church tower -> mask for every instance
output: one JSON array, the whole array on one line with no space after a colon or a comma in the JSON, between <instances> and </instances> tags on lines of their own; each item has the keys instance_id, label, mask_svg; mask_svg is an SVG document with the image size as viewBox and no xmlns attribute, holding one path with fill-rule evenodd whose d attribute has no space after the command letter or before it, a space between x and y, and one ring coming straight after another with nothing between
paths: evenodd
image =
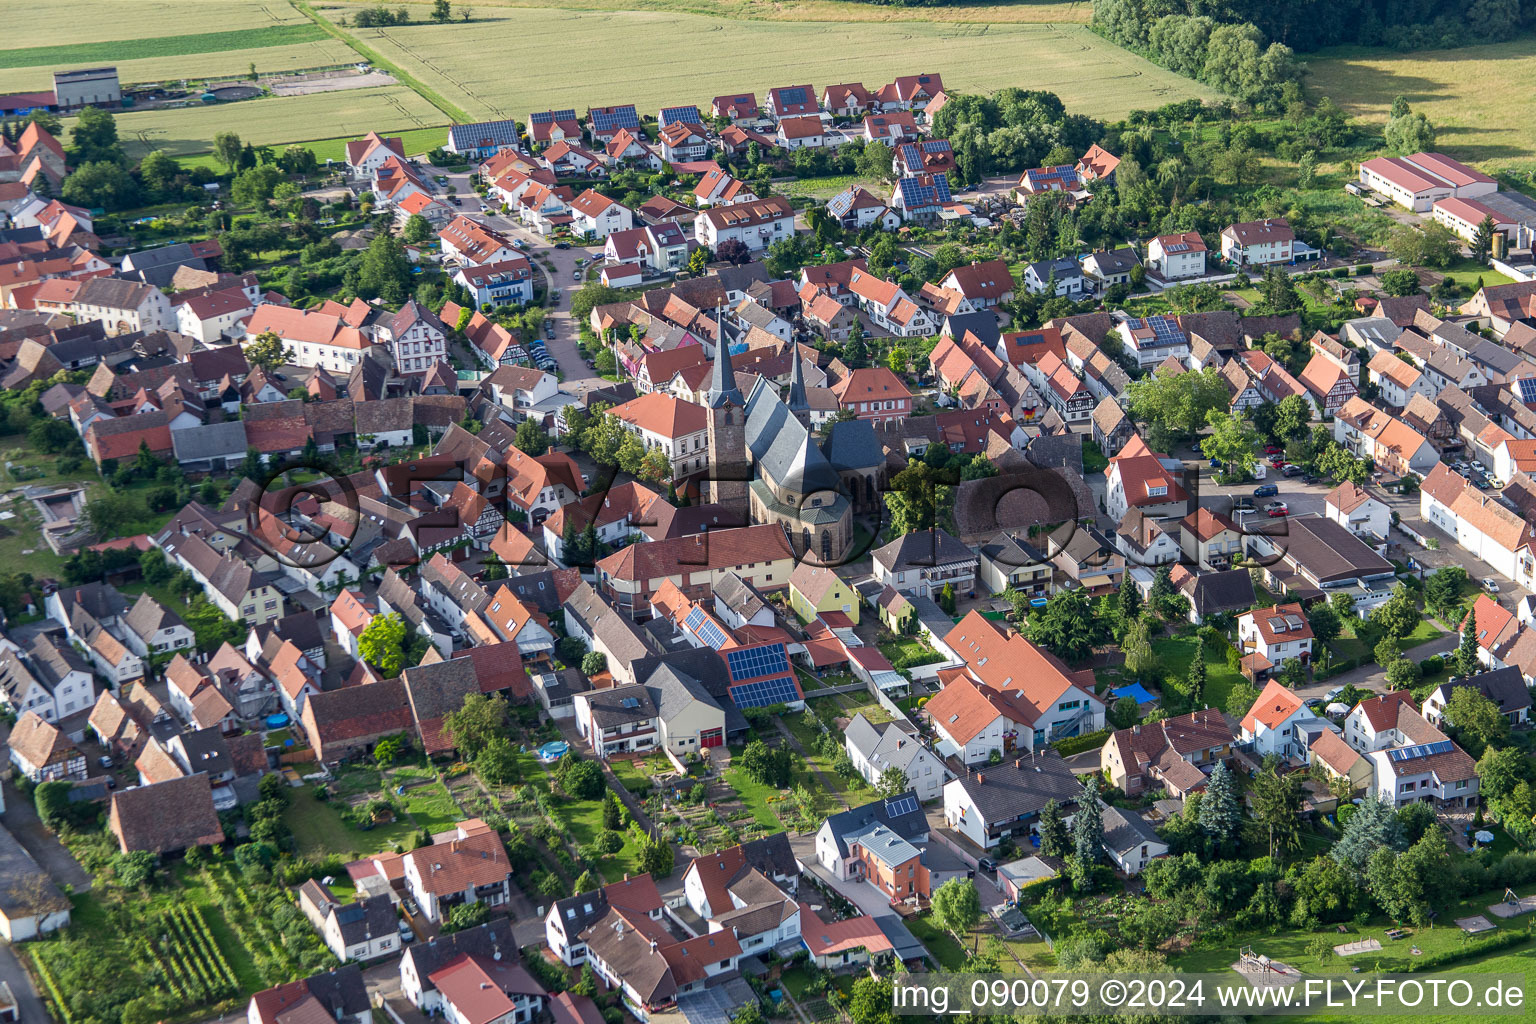
<instances>
[{"instance_id":1,"label":"church tower","mask_svg":"<svg viewBox=\"0 0 1536 1024\"><path fill-rule=\"evenodd\" d=\"M797 343L791 341L792 359L792 368L791 377L786 405L790 413L809 429L810 425L811 410L806 391L800 348Z\"/></svg>"},{"instance_id":2,"label":"church tower","mask_svg":"<svg viewBox=\"0 0 1536 1024\"><path fill-rule=\"evenodd\" d=\"M745 401L735 382L727 341L721 338L712 370L711 384L705 401L709 412L707 435L709 450L709 483L707 495L709 501L723 504L739 513L744 523L748 516L748 483L750 472L746 456L745 429Z\"/></svg>"}]
</instances>

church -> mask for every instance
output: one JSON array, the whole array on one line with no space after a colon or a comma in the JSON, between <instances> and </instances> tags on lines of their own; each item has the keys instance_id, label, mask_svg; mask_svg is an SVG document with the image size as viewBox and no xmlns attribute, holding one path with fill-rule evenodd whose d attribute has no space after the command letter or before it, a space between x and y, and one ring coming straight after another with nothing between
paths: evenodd
<instances>
[{"instance_id":1,"label":"church","mask_svg":"<svg viewBox=\"0 0 1536 1024\"><path fill-rule=\"evenodd\" d=\"M710 500L745 508L753 524L778 523L785 529L797 555L815 564L839 565L851 555L854 513L880 510L878 495L885 482L883 449L869 421L847 421L832 425L823 446L809 428L811 409L807 396L799 346L792 346L792 370L787 401L767 379L760 378L745 399L736 386L728 349L722 345L717 353L706 403L710 413L708 428L711 465ZM828 456L835 439L838 456L849 452L860 465L844 465Z\"/></svg>"}]
</instances>

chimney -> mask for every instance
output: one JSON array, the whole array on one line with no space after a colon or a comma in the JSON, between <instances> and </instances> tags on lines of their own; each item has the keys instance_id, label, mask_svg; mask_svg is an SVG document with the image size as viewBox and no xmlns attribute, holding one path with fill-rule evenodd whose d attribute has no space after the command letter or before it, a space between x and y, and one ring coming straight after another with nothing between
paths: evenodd
<instances>
[{"instance_id":1,"label":"chimney","mask_svg":"<svg viewBox=\"0 0 1536 1024\"><path fill-rule=\"evenodd\" d=\"M1141 728L1140 724L1135 724L1132 728L1133 734L1139 735Z\"/></svg>"},{"instance_id":2,"label":"chimney","mask_svg":"<svg viewBox=\"0 0 1536 1024\"><path fill-rule=\"evenodd\" d=\"M984 773L977 773L977 785L984 785Z\"/></svg>"},{"instance_id":3,"label":"chimney","mask_svg":"<svg viewBox=\"0 0 1536 1024\"><path fill-rule=\"evenodd\" d=\"M1016 759L1015 766L1016 770L1020 770L1022 763L1022 759Z\"/></svg>"}]
</instances>

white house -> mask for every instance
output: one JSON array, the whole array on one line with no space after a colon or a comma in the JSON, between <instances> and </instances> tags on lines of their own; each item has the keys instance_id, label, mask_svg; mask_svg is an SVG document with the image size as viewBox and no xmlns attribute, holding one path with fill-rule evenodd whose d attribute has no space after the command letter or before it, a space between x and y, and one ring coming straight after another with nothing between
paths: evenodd
<instances>
[{"instance_id":1,"label":"white house","mask_svg":"<svg viewBox=\"0 0 1536 1024\"><path fill-rule=\"evenodd\" d=\"M411 298L404 305L401 310L382 324L379 333L380 340L389 345L397 373L405 374L424 372L447 359L447 335L445 327L436 315Z\"/></svg>"},{"instance_id":2,"label":"white house","mask_svg":"<svg viewBox=\"0 0 1536 1024\"><path fill-rule=\"evenodd\" d=\"M942 761L935 755L914 735L893 722L878 726L873 724L862 713L855 716L844 731L844 744L851 761L864 779L873 786L878 785L883 774L892 769L902 772L910 789L924 802L938 799L949 774Z\"/></svg>"},{"instance_id":3,"label":"white house","mask_svg":"<svg viewBox=\"0 0 1536 1024\"><path fill-rule=\"evenodd\" d=\"M528 260L520 256L515 258L476 266L462 266L454 273L453 280L470 292L476 309L486 306L519 305L531 302L534 296L532 268Z\"/></svg>"},{"instance_id":4,"label":"white house","mask_svg":"<svg viewBox=\"0 0 1536 1024\"><path fill-rule=\"evenodd\" d=\"M1307 746L1304 733L1299 727L1305 723L1320 721L1318 717L1306 707L1298 696L1277 680L1271 679L1241 724L1242 743L1251 747L1259 757L1274 754L1285 760L1305 759Z\"/></svg>"},{"instance_id":5,"label":"white house","mask_svg":"<svg viewBox=\"0 0 1536 1024\"><path fill-rule=\"evenodd\" d=\"M1394 807L1412 803L1429 803L1436 807L1472 807L1478 803L1479 780L1473 759L1450 739L1439 739L1431 742L1371 751L1366 755L1372 763L1375 775L1374 789L1378 799Z\"/></svg>"},{"instance_id":6,"label":"white house","mask_svg":"<svg viewBox=\"0 0 1536 1024\"><path fill-rule=\"evenodd\" d=\"M404 854L405 887L428 920L440 923L454 905L482 902L494 908L509 901L511 869L503 843L496 831L479 819L468 819L447 832L433 837L433 843Z\"/></svg>"},{"instance_id":7,"label":"white house","mask_svg":"<svg viewBox=\"0 0 1536 1024\"><path fill-rule=\"evenodd\" d=\"M1026 267L1024 274L1024 286L1031 294L1077 298L1089 289L1089 284L1080 264L1075 260L1063 257L1056 259L1037 261Z\"/></svg>"},{"instance_id":8,"label":"white house","mask_svg":"<svg viewBox=\"0 0 1536 1024\"><path fill-rule=\"evenodd\" d=\"M707 433L708 415L702 406L681 400L668 393L651 392L610 409L608 413L620 422L626 430L639 436L648 449L659 449L669 459L673 479L679 479L706 468L709 459Z\"/></svg>"},{"instance_id":9,"label":"white house","mask_svg":"<svg viewBox=\"0 0 1536 1024\"><path fill-rule=\"evenodd\" d=\"M1139 875L1150 860L1166 855L1169 849L1168 845L1142 816L1133 810L1124 810L1109 805L1103 808L1103 848L1117 867L1129 876Z\"/></svg>"},{"instance_id":10,"label":"white house","mask_svg":"<svg viewBox=\"0 0 1536 1024\"><path fill-rule=\"evenodd\" d=\"M1001 844L1005 838L1019 837L1024 843L1036 829L1039 811L1053 800L1070 815L1082 785L1054 750L1004 760L998 764L980 766L947 783L944 788L944 814L946 825L980 849L989 850Z\"/></svg>"},{"instance_id":11,"label":"white house","mask_svg":"<svg viewBox=\"0 0 1536 1024\"><path fill-rule=\"evenodd\" d=\"M715 252L724 241L740 241L751 251L759 251L794 234L794 211L783 196L771 196L763 199L712 208L701 212L695 221L695 236L698 242Z\"/></svg>"},{"instance_id":12,"label":"white house","mask_svg":"<svg viewBox=\"0 0 1536 1024\"><path fill-rule=\"evenodd\" d=\"M1240 650L1245 654L1259 654L1273 666L1280 666L1287 659L1296 658L1304 664L1310 662L1314 636L1300 603L1289 603L1247 612L1238 619L1238 631Z\"/></svg>"},{"instance_id":13,"label":"white house","mask_svg":"<svg viewBox=\"0 0 1536 1024\"><path fill-rule=\"evenodd\" d=\"M444 255L453 259L466 266L480 266L521 258L521 252L512 244L512 240L472 218L461 215L456 217L438 233Z\"/></svg>"},{"instance_id":14,"label":"white house","mask_svg":"<svg viewBox=\"0 0 1536 1024\"><path fill-rule=\"evenodd\" d=\"M1167 280L1205 276L1207 246L1198 232L1191 231L1156 237L1149 243L1147 265L1150 270Z\"/></svg>"},{"instance_id":15,"label":"white house","mask_svg":"<svg viewBox=\"0 0 1536 1024\"><path fill-rule=\"evenodd\" d=\"M1325 516L1343 526L1358 536L1363 536L1380 541L1386 540L1390 521L1390 511L1384 502L1372 496L1353 482L1346 481L1328 494L1325 499Z\"/></svg>"},{"instance_id":16,"label":"white house","mask_svg":"<svg viewBox=\"0 0 1536 1024\"><path fill-rule=\"evenodd\" d=\"M299 888L299 906L333 954L341 961L366 962L393 954L400 949L399 919L393 901L386 895L364 896L352 903L343 903L321 882L310 879Z\"/></svg>"},{"instance_id":17,"label":"white house","mask_svg":"<svg viewBox=\"0 0 1536 1024\"><path fill-rule=\"evenodd\" d=\"M633 227L633 213L625 206L589 188L571 202L570 209L573 220L572 229L577 234L599 239L604 239L614 232L627 230Z\"/></svg>"},{"instance_id":18,"label":"white house","mask_svg":"<svg viewBox=\"0 0 1536 1024\"><path fill-rule=\"evenodd\" d=\"M1292 258L1295 239L1294 232L1286 220L1278 218L1234 224L1223 229L1221 236L1222 256L1239 267L1289 262Z\"/></svg>"},{"instance_id":19,"label":"white house","mask_svg":"<svg viewBox=\"0 0 1536 1024\"><path fill-rule=\"evenodd\" d=\"M68 644L57 644L45 634L38 634L25 651L6 639L0 649L0 705L13 715L20 716L31 711L50 725L92 707L95 702L94 677L90 668Z\"/></svg>"},{"instance_id":20,"label":"white house","mask_svg":"<svg viewBox=\"0 0 1536 1024\"><path fill-rule=\"evenodd\" d=\"M935 334L937 327L931 312L912 301L900 286L863 270L854 270L850 276L848 287L858 306L868 317L872 326L881 333L902 337L920 337Z\"/></svg>"}]
</instances>

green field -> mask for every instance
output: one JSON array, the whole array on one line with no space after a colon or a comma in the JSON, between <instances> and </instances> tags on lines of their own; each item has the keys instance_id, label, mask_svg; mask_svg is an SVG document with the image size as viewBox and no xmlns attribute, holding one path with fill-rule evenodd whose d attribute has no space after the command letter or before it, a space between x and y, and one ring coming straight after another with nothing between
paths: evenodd
<instances>
[{"instance_id":1,"label":"green field","mask_svg":"<svg viewBox=\"0 0 1536 1024\"><path fill-rule=\"evenodd\" d=\"M213 136L220 130L233 129L245 140L259 146L301 141L358 138L370 131L395 132L443 124L443 115L413 91L399 85L292 97L271 97L231 104L120 113L117 118L118 130L130 158L137 159L152 149L163 149L177 156L210 152ZM333 157L342 154L338 142ZM441 144L443 135L432 144Z\"/></svg>"},{"instance_id":2,"label":"green field","mask_svg":"<svg viewBox=\"0 0 1536 1024\"><path fill-rule=\"evenodd\" d=\"M739 20L826 22L934 22L1002 24L1023 23L1087 23L1092 13L1089 0L971 0L939 7L882 5L856 0L712 0L707 10L711 15ZM699 13L701 6L694 0L627 0L621 5L609 0L561 0L558 6L572 10L607 11L618 8ZM477 12L484 8L537 8L551 6L538 0L488 0L483 4L473 4ZM339 0L348 4L372 5L377 0ZM409 0L409 4L425 4L429 0Z\"/></svg>"},{"instance_id":3,"label":"green field","mask_svg":"<svg viewBox=\"0 0 1536 1024\"><path fill-rule=\"evenodd\" d=\"M1117 48L1077 25L758 21L654 10L590 11L476 6L473 23L425 24L377 29L347 29L359 40L474 116L525 116L531 110L635 102L643 111L674 103L705 103L715 94L808 82L817 87L846 80L882 84L896 75L925 70L942 72L948 91L988 91L1008 86L1054 90L1072 111L1108 118L1194 96L1213 97L1212 91ZM629 49L644 40L644 59L596 60L595 55ZM333 21L350 9L332 5L318 10ZM701 59L700 40L707 40L708 59Z\"/></svg>"},{"instance_id":4,"label":"green field","mask_svg":"<svg viewBox=\"0 0 1536 1024\"><path fill-rule=\"evenodd\" d=\"M1536 170L1536 126L1526 114L1527 98L1536 86L1536 38L1526 37L1512 42L1450 50L1398 53L1354 48L1330 50L1308 56L1308 86L1314 94L1328 95L1349 113L1383 123L1395 95L1405 95L1414 110L1423 112L1438 130L1437 149L1490 170L1512 169Z\"/></svg>"},{"instance_id":5,"label":"green field","mask_svg":"<svg viewBox=\"0 0 1536 1024\"><path fill-rule=\"evenodd\" d=\"M0 34L6 49L78 47L87 43L114 44L110 59L117 63L148 54L137 53L140 39L153 47L161 39L200 33L258 32L276 25L303 25L307 19L283 0L58 0L45 4L12 3L5 5L4 30Z\"/></svg>"},{"instance_id":6,"label":"green field","mask_svg":"<svg viewBox=\"0 0 1536 1024\"><path fill-rule=\"evenodd\" d=\"M50 46L0 50L0 68L33 67L80 63L95 63L120 60L128 53L134 58L173 57L214 52L272 47L311 41L327 37L324 29L311 23L160 37L134 40L130 45L115 41L83 43L68 43Z\"/></svg>"},{"instance_id":7,"label":"green field","mask_svg":"<svg viewBox=\"0 0 1536 1024\"><path fill-rule=\"evenodd\" d=\"M114 61L124 84L227 78L246 75L250 65L254 62L260 75L353 64L359 55L344 43L327 35L321 35L309 41L264 47ZM0 70L0 91L31 91L49 88L52 84L50 67L15 67Z\"/></svg>"}]
</instances>

